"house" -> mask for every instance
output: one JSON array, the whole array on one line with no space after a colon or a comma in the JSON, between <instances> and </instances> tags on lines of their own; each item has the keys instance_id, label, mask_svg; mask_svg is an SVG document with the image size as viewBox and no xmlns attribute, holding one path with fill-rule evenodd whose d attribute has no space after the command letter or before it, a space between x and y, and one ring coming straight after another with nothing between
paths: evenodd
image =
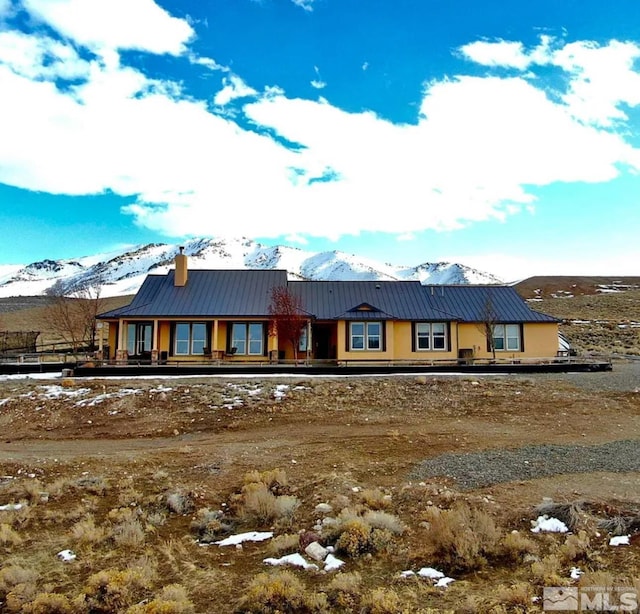
<instances>
[{"instance_id":1,"label":"house","mask_svg":"<svg viewBox=\"0 0 640 614\"><path fill-rule=\"evenodd\" d=\"M552 317L532 310L511 286L424 286L416 281L289 281L285 270L188 270L187 255L180 253L176 258L176 267L165 275L149 275L129 305L101 314L98 318L109 323L108 359L117 361L184 362L206 361L257 362L293 359L294 353L291 344L278 338L272 311L272 290L285 287L301 308L301 332L297 355L305 359L335 361L339 363L378 361L430 362L444 360L501 358L513 360L555 357L558 350L558 321Z\"/></svg>"}]
</instances>

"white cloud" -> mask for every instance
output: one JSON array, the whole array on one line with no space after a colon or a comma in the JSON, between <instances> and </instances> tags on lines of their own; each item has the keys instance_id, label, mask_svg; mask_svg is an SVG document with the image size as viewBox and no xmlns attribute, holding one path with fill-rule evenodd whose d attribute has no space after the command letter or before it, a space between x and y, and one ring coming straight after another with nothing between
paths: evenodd
<instances>
[{"instance_id":1,"label":"white cloud","mask_svg":"<svg viewBox=\"0 0 640 614\"><path fill-rule=\"evenodd\" d=\"M206 57L199 56L195 54L190 53L188 57L191 64L203 66L213 71L218 71L229 72L229 68L216 62L214 59Z\"/></svg>"},{"instance_id":2,"label":"white cloud","mask_svg":"<svg viewBox=\"0 0 640 614\"><path fill-rule=\"evenodd\" d=\"M61 33L80 44L95 50L108 49L135 49L148 51L152 53L178 55L185 51L185 45L195 33L187 21L173 17L151 0L24 0L24 7L34 16L44 21Z\"/></svg>"},{"instance_id":3,"label":"white cloud","mask_svg":"<svg viewBox=\"0 0 640 614\"><path fill-rule=\"evenodd\" d=\"M487 66L496 66L509 67L523 70L528 67L531 62L529 57L524 51L524 45L520 42L502 41L497 42L477 41L463 46L460 50L464 56L477 63Z\"/></svg>"},{"instance_id":4,"label":"white cloud","mask_svg":"<svg viewBox=\"0 0 640 614\"><path fill-rule=\"evenodd\" d=\"M315 88L316 89L323 89L325 88L327 84L322 79L320 75L320 72L317 66L314 66L314 70L316 75L316 78L310 82L311 86Z\"/></svg>"},{"instance_id":5,"label":"white cloud","mask_svg":"<svg viewBox=\"0 0 640 614\"><path fill-rule=\"evenodd\" d=\"M460 51L464 57L484 66L508 68L523 70L536 66L549 66L561 70L564 78L568 80L567 92L561 97L574 117L583 122L606 127L617 121L628 119L620 105L637 106L640 102L640 74L634 69L640 54L640 47L633 43L612 40L605 46L589 41L580 41L562 45L551 37L542 36L538 45L528 52L521 42L499 40L495 41L477 41L461 47ZM535 72L531 77L536 80Z\"/></svg>"},{"instance_id":6,"label":"white cloud","mask_svg":"<svg viewBox=\"0 0 640 614\"><path fill-rule=\"evenodd\" d=\"M216 93L214 97L214 104L221 106L225 106L231 101L238 98L249 97L257 95L258 92L252 88L246 85L242 79L235 75L232 75L223 79L223 89Z\"/></svg>"},{"instance_id":7,"label":"white cloud","mask_svg":"<svg viewBox=\"0 0 640 614\"><path fill-rule=\"evenodd\" d=\"M313 11L313 5L315 1L316 0L291 0L295 5L300 7L309 12Z\"/></svg>"},{"instance_id":8,"label":"white cloud","mask_svg":"<svg viewBox=\"0 0 640 614\"><path fill-rule=\"evenodd\" d=\"M290 99L277 85L259 93L236 75L227 75L213 101L222 107L234 99L252 97L243 107L241 123L211 112L206 102L185 97L177 83L149 79L140 71L120 65L117 48L142 48L159 53L182 53L191 33L155 5L137 0L126 7L147 7L167 36L112 25L123 17L121 0L109 4L113 11L98 28L93 16L60 17L54 10L62 0L28 0L28 5L79 44L101 49L99 59L82 61L73 46L38 35L3 33L0 41L0 182L33 190L69 194L113 193L132 197L127 210L138 224L170 235L321 236L331 238L368 231L392 232L405 239L424 229L454 229L479 220L504 219L536 201L529 188L559 182L600 182L617 177L623 164L640 170L640 153L603 121L586 123L579 109L599 109L595 116L625 121L618 112L620 101L637 105L633 66L639 48L620 43L601 48L540 45L527 55L538 54L527 67L532 70L545 58L570 79L565 100L548 97L541 84L523 74L513 77L456 77L426 85L416 125L396 125L369 112L348 113L323 100ZM612 87L598 66L605 61L618 78L627 77L631 86ZM59 78L75 80L64 91L56 85ZM512 47L503 62L515 62ZM300 145L287 148L284 141Z\"/></svg>"}]
</instances>

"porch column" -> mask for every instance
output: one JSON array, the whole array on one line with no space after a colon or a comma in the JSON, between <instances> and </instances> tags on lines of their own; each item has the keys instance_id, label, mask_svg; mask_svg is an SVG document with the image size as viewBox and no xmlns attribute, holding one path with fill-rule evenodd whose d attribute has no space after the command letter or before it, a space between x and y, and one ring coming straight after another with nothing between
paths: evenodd
<instances>
[{"instance_id":1,"label":"porch column","mask_svg":"<svg viewBox=\"0 0 640 614\"><path fill-rule=\"evenodd\" d=\"M213 355L215 356L218 350L218 337L219 325L218 327L219 322L216 318L213 323L213 328L212 351Z\"/></svg>"},{"instance_id":2,"label":"porch column","mask_svg":"<svg viewBox=\"0 0 640 614\"><path fill-rule=\"evenodd\" d=\"M307 322L307 352L306 350L307 361L314 358L313 354L312 333L311 321L310 318Z\"/></svg>"},{"instance_id":3,"label":"porch column","mask_svg":"<svg viewBox=\"0 0 640 614\"><path fill-rule=\"evenodd\" d=\"M126 362L128 357L127 355L126 342L126 336L127 320L122 320L119 322L118 337L116 355L116 360L119 362Z\"/></svg>"},{"instance_id":4,"label":"porch column","mask_svg":"<svg viewBox=\"0 0 640 614\"><path fill-rule=\"evenodd\" d=\"M158 340L158 320L154 318L153 323L152 344L151 357L151 361L153 364L157 364L159 356L159 352L158 349L159 345Z\"/></svg>"}]
</instances>

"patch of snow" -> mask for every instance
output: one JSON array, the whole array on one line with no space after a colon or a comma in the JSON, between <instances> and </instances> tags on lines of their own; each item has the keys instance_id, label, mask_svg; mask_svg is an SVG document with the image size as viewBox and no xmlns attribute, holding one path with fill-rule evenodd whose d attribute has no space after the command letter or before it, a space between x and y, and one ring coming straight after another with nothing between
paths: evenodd
<instances>
[{"instance_id":1,"label":"patch of snow","mask_svg":"<svg viewBox=\"0 0 640 614\"><path fill-rule=\"evenodd\" d=\"M630 543L630 538L629 534L624 536L616 536L611 538L608 545L612 546L629 545Z\"/></svg>"},{"instance_id":2,"label":"patch of snow","mask_svg":"<svg viewBox=\"0 0 640 614\"><path fill-rule=\"evenodd\" d=\"M18 503L16 504L8 504L0 506L0 511L16 511L22 509L23 505L23 504Z\"/></svg>"},{"instance_id":3,"label":"patch of snow","mask_svg":"<svg viewBox=\"0 0 640 614\"><path fill-rule=\"evenodd\" d=\"M4 405L10 401L12 399L8 398L3 398L5 399L0 399L0 407Z\"/></svg>"},{"instance_id":4,"label":"patch of snow","mask_svg":"<svg viewBox=\"0 0 640 614\"><path fill-rule=\"evenodd\" d=\"M275 388L272 394L274 399L279 400L283 399L286 395L286 392L289 390L290 386L286 384L278 384Z\"/></svg>"},{"instance_id":5,"label":"patch of snow","mask_svg":"<svg viewBox=\"0 0 640 614\"><path fill-rule=\"evenodd\" d=\"M533 526L531 531L535 533L543 532L568 533L568 527L561 521L555 518L545 515L543 516L539 516L535 521L531 521Z\"/></svg>"},{"instance_id":6,"label":"patch of snow","mask_svg":"<svg viewBox=\"0 0 640 614\"><path fill-rule=\"evenodd\" d=\"M85 395L91 392L91 388L84 388L72 389L64 388L59 385L49 385L45 386L38 387L46 391L39 395L47 399L52 399L64 397L71 398Z\"/></svg>"},{"instance_id":7,"label":"patch of snow","mask_svg":"<svg viewBox=\"0 0 640 614\"><path fill-rule=\"evenodd\" d=\"M578 568L573 566L570 570L570 575L571 579L577 580L578 579L582 576L584 572Z\"/></svg>"},{"instance_id":8,"label":"patch of snow","mask_svg":"<svg viewBox=\"0 0 640 614\"><path fill-rule=\"evenodd\" d=\"M216 545L221 546L237 545L247 541L257 542L264 541L273 537L273 532L261 532L253 531L240 534L233 535L222 540L214 542Z\"/></svg>"},{"instance_id":9,"label":"patch of snow","mask_svg":"<svg viewBox=\"0 0 640 614\"><path fill-rule=\"evenodd\" d=\"M115 398L122 398L133 395L140 394L144 391L140 389L125 388L116 392L110 393L105 393L98 395L92 399L82 399L76 402L76 406L88 407L97 405L108 399Z\"/></svg>"},{"instance_id":10,"label":"patch of snow","mask_svg":"<svg viewBox=\"0 0 640 614\"><path fill-rule=\"evenodd\" d=\"M455 582L455 579L448 577L442 577L444 578L440 578L435 584L435 587L447 587L450 583Z\"/></svg>"},{"instance_id":11,"label":"patch of snow","mask_svg":"<svg viewBox=\"0 0 640 614\"><path fill-rule=\"evenodd\" d=\"M267 558L263 560L263 563L274 566L289 565L302 568L306 570L310 569L314 570L318 570L318 566L307 561L298 553L294 553L278 558L280 559L272 558Z\"/></svg>"},{"instance_id":12,"label":"patch of snow","mask_svg":"<svg viewBox=\"0 0 640 614\"><path fill-rule=\"evenodd\" d=\"M68 562L72 561L76 559L76 555L72 550L66 549L57 553L57 557L64 562Z\"/></svg>"},{"instance_id":13,"label":"patch of snow","mask_svg":"<svg viewBox=\"0 0 640 614\"><path fill-rule=\"evenodd\" d=\"M339 559L332 554L328 554L324 562L324 571L332 571L341 567L344 565L344 561Z\"/></svg>"},{"instance_id":14,"label":"patch of snow","mask_svg":"<svg viewBox=\"0 0 640 614\"><path fill-rule=\"evenodd\" d=\"M416 574L420 576L432 579L440 579L445 577L443 572L441 572L433 568L429 567L422 567Z\"/></svg>"}]
</instances>

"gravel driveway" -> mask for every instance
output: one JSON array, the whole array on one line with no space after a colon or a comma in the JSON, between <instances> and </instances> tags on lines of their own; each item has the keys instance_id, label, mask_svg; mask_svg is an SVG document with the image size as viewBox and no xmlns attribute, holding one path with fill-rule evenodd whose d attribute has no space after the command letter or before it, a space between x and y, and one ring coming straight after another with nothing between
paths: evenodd
<instances>
[{"instance_id":1,"label":"gravel driveway","mask_svg":"<svg viewBox=\"0 0 640 614\"><path fill-rule=\"evenodd\" d=\"M410 474L411 479L420 480L432 477L446 477L455 479L457 486L463 489L474 489L505 482L528 480L563 474L599 472L640 472L640 440L622 440L596 445L531 445L514 449L496 449L462 454L448 453L422 461ZM543 386L546 380L566 381L583 390L597 392L640 392L640 360L614 362L612 372L551 374L535 374L529 377L535 382Z\"/></svg>"}]
</instances>

